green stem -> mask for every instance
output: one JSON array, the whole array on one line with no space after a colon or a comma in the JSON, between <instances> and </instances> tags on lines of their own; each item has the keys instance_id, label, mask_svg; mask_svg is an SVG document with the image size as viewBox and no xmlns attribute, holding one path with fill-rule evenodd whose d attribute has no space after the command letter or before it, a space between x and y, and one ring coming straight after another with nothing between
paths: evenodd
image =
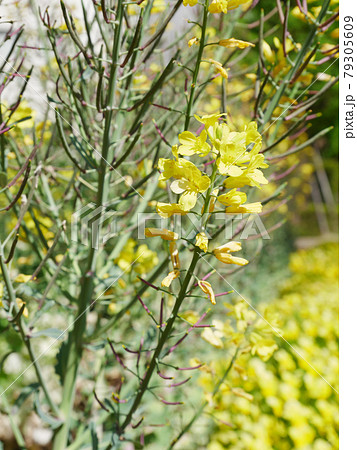
<instances>
[{"instance_id":1,"label":"green stem","mask_svg":"<svg viewBox=\"0 0 357 450\"><path fill-rule=\"evenodd\" d=\"M199 250L196 246L190 266L187 272L178 296L175 303L169 319L160 339L152 358L148 369L132 405L123 423L120 427L119 433L123 435L124 429L130 424L133 415L137 409L147 389L152 375L154 371L164 345L169 337L181 306L186 296L187 289L197 263L200 257Z\"/></svg>"},{"instance_id":2,"label":"green stem","mask_svg":"<svg viewBox=\"0 0 357 450\"><path fill-rule=\"evenodd\" d=\"M140 404L143 397L148 387L152 375L159 359L164 345L170 336L174 324L182 304L186 296L188 287L197 264L200 258L200 251L198 247L195 247L191 263L185 277L166 326L160 338L157 346L152 358L148 369L132 405L126 417L124 422L120 427L119 433L122 434L131 421L133 415ZM202 216L201 226L204 231L209 219L209 214L207 214L209 206L211 195L217 172L217 166L215 162L212 170L210 187L207 191Z\"/></svg>"},{"instance_id":3,"label":"green stem","mask_svg":"<svg viewBox=\"0 0 357 450\"><path fill-rule=\"evenodd\" d=\"M199 48L195 67L191 87L190 96L186 112L186 116L184 129L187 130L189 126L191 115L192 107L194 102L194 98L196 87L197 80L198 76L203 53L205 45L206 31L207 26L208 10L208 4L209 4L208 0L205 0L204 10L203 17L201 32L200 44Z\"/></svg>"},{"instance_id":4,"label":"green stem","mask_svg":"<svg viewBox=\"0 0 357 450\"><path fill-rule=\"evenodd\" d=\"M53 450L62 450L67 447L67 444L74 399L76 378L78 369L82 355L82 348L83 338L86 326L87 312L92 301L94 289L94 276L96 269L97 250L92 247L89 252L87 266L82 280L83 282L82 289L79 297L77 314L73 324L73 328L68 337L66 352L67 359L65 365L62 401L60 409L64 423L58 430L55 436L53 446ZM102 155L99 172L98 187L98 191L96 203L97 208L102 206L106 201L108 193L107 161L111 142L111 127L113 116L113 111L112 107L115 100L117 65L119 54L122 14L122 5L119 5L117 10L112 55L112 63L110 73L108 89L108 95L106 105L104 130L102 148Z\"/></svg>"},{"instance_id":5,"label":"green stem","mask_svg":"<svg viewBox=\"0 0 357 450\"><path fill-rule=\"evenodd\" d=\"M9 419L10 423L16 442L18 445L20 449L26 449L26 444L19 427L18 426L15 420L15 417L11 412L10 406L5 395L3 393L1 396L3 403L5 411Z\"/></svg>"},{"instance_id":6,"label":"green stem","mask_svg":"<svg viewBox=\"0 0 357 450\"><path fill-rule=\"evenodd\" d=\"M32 346L30 340L25 331L22 321L22 317L18 317L16 321L19 328L20 333L28 351L31 362L34 367L36 374L38 380L40 384L46 399L52 411L57 415L59 414L58 408L52 399L44 379L43 380L41 369L39 366L37 359L33 351ZM0 262L1 270L6 288L8 293L10 303L13 309L13 315L14 319L17 316L18 310L16 302L16 296L5 264L3 258L2 249L1 245L0 252Z\"/></svg>"}]
</instances>

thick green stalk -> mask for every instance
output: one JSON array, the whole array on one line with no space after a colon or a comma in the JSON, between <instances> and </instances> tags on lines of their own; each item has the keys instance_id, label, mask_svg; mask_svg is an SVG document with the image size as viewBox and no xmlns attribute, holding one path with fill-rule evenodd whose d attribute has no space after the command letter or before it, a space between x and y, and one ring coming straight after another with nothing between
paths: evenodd
<instances>
[{"instance_id":1,"label":"thick green stalk","mask_svg":"<svg viewBox=\"0 0 357 450\"><path fill-rule=\"evenodd\" d=\"M208 0L205 0L204 10L203 17L201 32L200 44L199 48L195 67L191 87L190 96L186 112L185 126L184 129L187 130L190 122L192 106L193 106L196 87L203 51L205 46L206 30L207 26L208 10L208 4L209 4Z\"/></svg>"},{"instance_id":2,"label":"thick green stalk","mask_svg":"<svg viewBox=\"0 0 357 450\"><path fill-rule=\"evenodd\" d=\"M94 289L94 276L96 269L96 262L97 250L91 246L88 257L87 267L82 280L82 289L79 297L77 314L71 331L68 337L66 354L67 358L64 372L63 397L60 409L64 423L59 429L55 437L53 445L53 450L62 450L67 447L68 435L72 413L77 373L82 354L82 345L86 324L87 312L92 301ZM111 127L113 116L113 111L112 107L114 103L115 97L117 66L119 55L120 40L122 16L122 6L118 5L114 35L112 58L107 97L102 148L102 157L99 171L98 190L96 206L101 207L106 201L108 190L107 161L110 148L111 131Z\"/></svg>"},{"instance_id":3,"label":"thick green stalk","mask_svg":"<svg viewBox=\"0 0 357 450\"><path fill-rule=\"evenodd\" d=\"M185 277L166 326L160 338L152 358L144 379L141 384L133 403L124 421L119 430L121 435L130 423L133 415L140 404L143 397L148 387L152 375L159 359L162 350L170 335L181 306L186 297L187 290L193 274L200 257L200 251L198 247L195 247L191 263ZM209 206L211 194L215 180L217 171L217 165L214 164L211 176L211 183L206 195L202 216L201 226L203 230L207 224L209 217L207 213Z\"/></svg>"}]
</instances>

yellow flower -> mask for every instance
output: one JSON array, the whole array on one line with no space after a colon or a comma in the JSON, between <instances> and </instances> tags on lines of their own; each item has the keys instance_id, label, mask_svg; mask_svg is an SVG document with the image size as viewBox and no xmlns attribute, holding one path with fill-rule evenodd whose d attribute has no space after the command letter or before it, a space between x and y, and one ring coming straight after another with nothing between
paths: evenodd
<instances>
[{"instance_id":1,"label":"yellow flower","mask_svg":"<svg viewBox=\"0 0 357 450\"><path fill-rule=\"evenodd\" d=\"M192 7L196 5L198 2L198 0L183 0L183 4L184 6L188 6Z\"/></svg>"},{"instance_id":2,"label":"yellow flower","mask_svg":"<svg viewBox=\"0 0 357 450\"><path fill-rule=\"evenodd\" d=\"M214 253L221 253L221 252L225 253L229 252L228 253L240 251L242 248L242 246L240 242L233 241L229 241L229 242L220 246L215 249L214 248Z\"/></svg>"},{"instance_id":3,"label":"yellow flower","mask_svg":"<svg viewBox=\"0 0 357 450\"><path fill-rule=\"evenodd\" d=\"M2 296L3 298L4 289L3 285L4 284L0 283L0 307L3 307Z\"/></svg>"},{"instance_id":4,"label":"yellow flower","mask_svg":"<svg viewBox=\"0 0 357 450\"><path fill-rule=\"evenodd\" d=\"M203 123L204 124L206 129L209 129L210 127L214 127L215 124L219 122L219 118L227 114L225 113L216 113L214 114L208 115L204 115L201 117L197 116L199 115L194 115L195 119L201 123Z\"/></svg>"},{"instance_id":5,"label":"yellow flower","mask_svg":"<svg viewBox=\"0 0 357 450\"><path fill-rule=\"evenodd\" d=\"M278 348L277 344L272 337L267 337L258 333L252 332L250 335L250 341L252 345L252 351L251 349L253 355L257 354L263 361L267 361L273 354Z\"/></svg>"},{"instance_id":6,"label":"yellow flower","mask_svg":"<svg viewBox=\"0 0 357 450\"><path fill-rule=\"evenodd\" d=\"M141 244L137 249L134 259L134 269L136 273L142 274L146 274L154 267L158 264L159 260L156 252L150 250L146 244Z\"/></svg>"},{"instance_id":7,"label":"yellow flower","mask_svg":"<svg viewBox=\"0 0 357 450\"><path fill-rule=\"evenodd\" d=\"M191 162L183 158L178 158L177 161L169 159L159 158L158 167L161 172L159 179L162 180L166 180L172 177L176 179L171 185L170 187L173 192L177 194L182 194L177 205L175 204L171 206L175 206L172 211L169 210L163 213L171 215L176 213L181 214L181 211L189 211L195 206L197 199L198 193L203 193L210 187L210 179L207 175L203 175L199 169ZM158 213L163 217L165 217L160 212L162 204L158 204Z\"/></svg>"},{"instance_id":8,"label":"yellow flower","mask_svg":"<svg viewBox=\"0 0 357 450\"><path fill-rule=\"evenodd\" d=\"M114 262L124 271L128 271L130 267L135 258L135 254L134 250L136 243L133 239L129 239L123 249L115 260Z\"/></svg>"},{"instance_id":9,"label":"yellow flower","mask_svg":"<svg viewBox=\"0 0 357 450\"><path fill-rule=\"evenodd\" d=\"M166 229L150 228L145 228L145 236L148 237L160 237L164 240L170 241L179 239L178 238L178 234L172 231Z\"/></svg>"},{"instance_id":10,"label":"yellow flower","mask_svg":"<svg viewBox=\"0 0 357 450\"><path fill-rule=\"evenodd\" d=\"M22 299L18 298L16 298L16 303L19 310L23 307L22 306L26 304ZM26 318L28 318L29 314L27 307L25 306L24 310L23 311L23 316Z\"/></svg>"},{"instance_id":11,"label":"yellow flower","mask_svg":"<svg viewBox=\"0 0 357 450\"><path fill-rule=\"evenodd\" d=\"M237 8L242 5L247 3L251 1L252 0L228 0L228 4L227 7L229 11Z\"/></svg>"},{"instance_id":12,"label":"yellow flower","mask_svg":"<svg viewBox=\"0 0 357 450\"><path fill-rule=\"evenodd\" d=\"M198 38L196 37L191 38L188 42L188 46L191 47L193 46L191 45L195 45L198 46L200 42Z\"/></svg>"},{"instance_id":13,"label":"yellow flower","mask_svg":"<svg viewBox=\"0 0 357 450\"><path fill-rule=\"evenodd\" d=\"M225 213L230 214L234 214L243 213L241 214L249 213L258 214L263 211L262 210L262 204L259 202L256 202L252 203L247 203L239 206L237 205L230 206L226 208Z\"/></svg>"},{"instance_id":14,"label":"yellow flower","mask_svg":"<svg viewBox=\"0 0 357 450\"><path fill-rule=\"evenodd\" d=\"M227 193L222 195L218 197L218 201L225 205L229 207L224 211L227 213L260 213L262 210L262 206L260 202L250 203L243 204L247 198L246 194L235 189L233 189Z\"/></svg>"},{"instance_id":15,"label":"yellow flower","mask_svg":"<svg viewBox=\"0 0 357 450\"><path fill-rule=\"evenodd\" d=\"M224 335L225 324L222 322L218 320L213 320L212 323L214 326L214 328L205 328L201 336L205 341L209 343L216 348L222 348L223 346L222 338Z\"/></svg>"},{"instance_id":16,"label":"yellow flower","mask_svg":"<svg viewBox=\"0 0 357 450\"><path fill-rule=\"evenodd\" d=\"M170 287L171 284L173 280L179 277L180 273L180 271L179 270L176 270L169 272L169 274L162 280L161 285L163 287Z\"/></svg>"},{"instance_id":17,"label":"yellow flower","mask_svg":"<svg viewBox=\"0 0 357 450\"><path fill-rule=\"evenodd\" d=\"M195 245L205 252L207 252L208 248L208 238L205 234L204 232L201 232L196 235L196 240Z\"/></svg>"},{"instance_id":18,"label":"yellow flower","mask_svg":"<svg viewBox=\"0 0 357 450\"><path fill-rule=\"evenodd\" d=\"M26 283L31 279L31 275L19 274L19 276L18 274L14 280L15 282L22 283Z\"/></svg>"},{"instance_id":19,"label":"yellow flower","mask_svg":"<svg viewBox=\"0 0 357 450\"><path fill-rule=\"evenodd\" d=\"M207 138L207 134L206 130L203 130L198 137L189 131L185 131L178 136L181 144L178 148L178 153L185 156L191 156L195 154L199 154L199 156L206 156L211 149L210 145L206 142Z\"/></svg>"},{"instance_id":20,"label":"yellow flower","mask_svg":"<svg viewBox=\"0 0 357 450\"><path fill-rule=\"evenodd\" d=\"M215 147L219 152L219 157L217 160L217 164L218 170L221 175L228 175L237 177L243 173L243 169L237 166L249 161L249 156L246 150L246 132L231 132L227 124L221 124L218 129L219 137L215 139L213 143Z\"/></svg>"},{"instance_id":21,"label":"yellow flower","mask_svg":"<svg viewBox=\"0 0 357 450\"><path fill-rule=\"evenodd\" d=\"M241 5L246 3L250 1L251 0L213 0L209 7L209 12L212 13L220 13L222 12L226 14L228 10L232 10L237 8Z\"/></svg>"},{"instance_id":22,"label":"yellow flower","mask_svg":"<svg viewBox=\"0 0 357 450\"><path fill-rule=\"evenodd\" d=\"M253 121L246 126L245 125L244 131L246 134L246 145L251 147L251 143L252 145L253 143L252 150L254 149L254 153L259 153L260 149L261 149L262 137L260 133L258 132L257 127L257 123Z\"/></svg>"},{"instance_id":23,"label":"yellow flower","mask_svg":"<svg viewBox=\"0 0 357 450\"><path fill-rule=\"evenodd\" d=\"M264 40L262 42L262 47L263 55L265 58L267 60L272 63L276 60L275 59L274 53L271 48L269 44Z\"/></svg>"},{"instance_id":24,"label":"yellow flower","mask_svg":"<svg viewBox=\"0 0 357 450\"><path fill-rule=\"evenodd\" d=\"M260 188L260 184L267 184L268 180L264 177L263 173L257 168L265 168L269 166L264 162L264 155L260 154L255 154L251 159L246 169L244 169L243 173L237 177L230 177L225 180L224 185L227 189L242 187L246 185L253 186Z\"/></svg>"},{"instance_id":25,"label":"yellow flower","mask_svg":"<svg viewBox=\"0 0 357 450\"><path fill-rule=\"evenodd\" d=\"M146 244L139 245L137 249L135 250L137 244L134 239L129 239L117 258L113 261L118 265L123 272L129 273L133 268L136 273L143 274L148 273L152 268L158 264L158 260L157 253L149 249Z\"/></svg>"},{"instance_id":26,"label":"yellow flower","mask_svg":"<svg viewBox=\"0 0 357 450\"><path fill-rule=\"evenodd\" d=\"M166 1L162 0L154 0L152 9L151 10L151 14L153 14L162 13L166 8Z\"/></svg>"},{"instance_id":27,"label":"yellow flower","mask_svg":"<svg viewBox=\"0 0 357 450\"><path fill-rule=\"evenodd\" d=\"M234 189L226 193L219 196L218 196L217 200L224 205L229 206L239 206L247 200L247 196L244 192L236 191L238 190Z\"/></svg>"},{"instance_id":28,"label":"yellow flower","mask_svg":"<svg viewBox=\"0 0 357 450\"><path fill-rule=\"evenodd\" d=\"M216 69L218 73L219 72L223 78L228 79L228 73L226 69L225 70L223 66L221 63L210 58L206 61L213 65Z\"/></svg>"},{"instance_id":29,"label":"yellow flower","mask_svg":"<svg viewBox=\"0 0 357 450\"><path fill-rule=\"evenodd\" d=\"M168 218L175 214L184 215L186 215L189 211L183 208L183 206L176 203L170 204L171 203L166 203L158 202L156 206L157 213L162 217L164 218Z\"/></svg>"},{"instance_id":30,"label":"yellow flower","mask_svg":"<svg viewBox=\"0 0 357 450\"><path fill-rule=\"evenodd\" d=\"M236 252L241 250L241 243L233 241L228 242L228 243L214 249L213 252L214 256L220 261L226 264L235 264L241 266L247 265L249 261L243 258L241 258L231 255L232 252Z\"/></svg>"},{"instance_id":31,"label":"yellow flower","mask_svg":"<svg viewBox=\"0 0 357 450\"><path fill-rule=\"evenodd\" d=\"M209 12L212 13L220 13L222 12L226 14L228 9L228 0L213 0L209 7Z\"/></svg>"},{"instance_id":32,"label":"yellow flower","mask_svg":"<svg viewBox=\"0 0 357 450\"><path fill-rule=\"evenodd\" d=\"M249 47L249 46L253 47L256 45L255 44L245 41L239 40L234 38L230 38L228 39L223 39L219 41L219 45L228 48L236 48L243 49Z\"/></svg>"},{"instance_id":33,"label":"yellow flower","mask_svg":"<svg viewBox=\"0 0 357 450\"><path fill-rule=\"evenodd\" d=\"M257 130L257 124L254 122L250 122L242 132L231 131L227 124L218 125L215 129L216 135L213 141L213 145L219 153L219 157L217 160L217 165L219 172L223 175L228 175L234 177L238 177L243 174L243 170L248 169L253 170L252 164L256 161L264 160L263 155L259 155L257 160L257 155L261 148L262 137ZM250 165L246 166L244 164L250 161ZM261 165L261 167L267 167L267 165Z\"/></svg>"},{"instance_id":34,"label":"yellow flower","mask_svg":"<svg viewBox=\"0 0 357 450\"><path fill-rule=\"evenodd\" d=\"M212 304L215 305L216 303L215 299L215 295L212 288L211 284L206 281L202 280L199 280L198 283L199 286L204 293L207 294Z\"/></svg>"}]
</instances>

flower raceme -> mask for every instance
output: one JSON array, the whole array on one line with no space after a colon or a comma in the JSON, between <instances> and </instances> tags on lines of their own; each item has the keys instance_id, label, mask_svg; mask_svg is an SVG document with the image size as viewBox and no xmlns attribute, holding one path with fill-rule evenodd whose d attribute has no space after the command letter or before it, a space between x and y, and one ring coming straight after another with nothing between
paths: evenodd
<instances>
[{"instance_id":1,"label":"flower raceme","mask_svg":"<svg viewBox=\"0 0 357 450\"><path fill-rule=\"evenodd\" d=\"M175 180L169 185L172 192L180 196L178 203L167 203L157 202L157 212L164 219L176 214L184 215L195 207L199 195L207 192L211 185L211 178L203 172L192 162L184 157L205 156L211 156L219 174L227 177L224 182L224 187L231 188L240 188L246 186L259 186L268 182L260 169L268 167L264 160L264 155L259 153L262 145L262 139L255 122L251 122L240 132L232 131L226 123L220 123L220 119L223 114L213 114L208 116L194 117L206 127L196 137L191 131L185 131L179 135L180 146L176 145L172 146L172 152L175 159L161 158L158 163L158 168L160 172L160 181L168 181L171 177ZM226 201L221 202L229 207L227 212L233 213L246 212L260 212L260 204L249 204L242 206L246 198L246 194L239 191L233 191L228 196ZM244 198L244 201L237 200ZM225 197L221 195L221 200Z\"/></svg>"},{"instance_id":2,"label":"flower raceme","mask_svg":"<svg viewBox=\"0 0 357 450\"><path fill-rule=\"evenodd\" d=\"M264 161L264 155L260 153L263 141L255 122L250 122L239 131L233 130L222 119L225 114L218 113L204 116L194 116L201 125L197 133L186 130L178 135L179 144L172 146L172 158L162 158L158 160L159 182L168 182L170 191L178 196L175 203L157 202L156 207L158 214L165 219L175 215L183 216L192 211L199 219L199 227L194 240L184 239L199 253L213 254L217 260L225 264L246 265L249 261L233 254L243 249L239 242L232 241L215 248L210 253L208 249L209 237L206 227L212 227L217 202L224 205L226 214L251 213L259 213L263 210L260 202L247 202L248 194L240 189L247 187L257 187L268 182L261 170L269 166ZM177 242L179 238L178 234L167 229L145 228L145 237L159 237L170 244L168 249L171 259L172 269L161 283L162 287L169 288L174 280L180 276L180 265ZM208 297L215 305L215 296L211 284L204 280L200 280L197 285ZM198 202L200 208L195 208Z\"/></svg>"}]
</instances>

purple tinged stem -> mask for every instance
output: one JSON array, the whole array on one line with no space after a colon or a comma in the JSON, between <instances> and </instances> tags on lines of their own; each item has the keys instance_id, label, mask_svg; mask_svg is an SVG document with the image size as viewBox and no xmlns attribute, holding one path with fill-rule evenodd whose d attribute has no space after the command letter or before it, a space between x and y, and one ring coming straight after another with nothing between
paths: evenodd
<instances>
[{"instance_id":1,"label":"purple tinged stem","mask_svg":"<svg viewBox=\"0 0 357 450\"><path fill-rule=\"evenodd\" d=\"M170 146L169 142L167 141L159 127L157 125L154 119L153 118L153 123L158 133L161 138L165 143L166 144L169 146Z\"/></svg>"},{"instance_id":2,"label":"purple tinged stem","mask_svg":"<svg viewBox=\"0 0 357 450\"><path fill-rule=\"evenodd\" d=\"M135 351L131 350L124 345L122 345L122 346L125 351L129 353L136 354L139 352L137 351Z\"/></svg>"},{"instance_id":3,"label":"purple tinged stem","mask_svg":"<svg viewBox=\"0 0 357 450\"><path fill-rule=\"evenodd\" d=\"M165 404L168 405L182 405L185 403L183 402L169 402L161 398L160 401Z\"/></svg>"},{"instance_id":4,"label":"purple tinged stem","mask_svg":"<svg viewBox=\"0 0 357 450\"><path fill-rule=\"evenodd\" d=\"M94 396L96 400L101 407L103 409L107 412L109 412L109 411L106 407L99 399L95 391L93 391Z\"/></svg>"},{"instance_id":5,"label":"purple tinged stem","mask_svg":"<svg viewBox=\"0 0 357 450\"><path fill-rule=\"evenodd\" d=\"M138 298L143 307L148 314L150 315L152 314L148 307L147 307L143 301L140 297L139 295Z\"/></svg>"},{"instance_id":6,"label":"purple tinged stem","mask_svg":"<svg viewBox=\"0 0 357 450\"><path fill-rule=\"evenodd\" d=\"M223 292L221 293L215 294L215 297L218 297L233 293L234 291L232 290L230 291Z\"/></svg>"},{"instance_id":7,"label":"purple tinged stem","mask_svg":"<svg viewBox=\"0 0 357 450\"><path fill-rule=\"evenodd\" d=\"M142 417L136 425L131 424L132 428L134 429L138 428L143 421L144 419L144 417Z\"/></svg>"},{"instance_id":8,"label":"purple tinged stem","mask_svg":"<svg viewBox=\"0 0 357 450\"><path fill-rule=\"evenodd\" d=\"M198 327L199 323L204 319L207 314L207 312L205 312L198 320L197 322L188 329L183 337L176 342L176 344L169 349L168 353L172 353L184 339L186 339L191 330L197 327Z\"/></svg>"},{"instance_id":9,"label":"purple tinged stem","mask_svg":"<svg viewBox=\"0 0 357 450\"><path fill-rule=\"evenodd\" d=\"M147 285L155 289L155 290L159 290L159 288L149 282L138 276L137 277L138 279Z\"/></svg>"},{"instance_id":10,"label":"purple tinged stem","mask_svg":"<svg viewBox=\"0 0 357 450\"><path fill-rule=\"evenodd\" d=\"M171 384L168 386L170 388L177 387L182 385L189 381L192 377L189 377L185 380L177 383Z\"/></svg>"},{"instance_id":11,"label":"purple tinged stem","mask_svg":"<svg viewBox=\"0 0 357 450\"><path fill-rule=\"evenodd\" d=\"M112 351L116 359L120 364L123 368L127 368L126 367L123 362L122 360L115 350L112 343L108 337L107 339L108 341Z\"/></svg>"},{"instance_id":12,"label":"purple tinged stem","mask_svg":"<svg viewBox=\"0 0 357 450\"><path fill-rule=\"evenodd\" d=\"M198 369L204 365L205 364L199 364L199 365L191 367L179 368L176 369L178 370L182 370L180 371L187 370L194 370Z\"/></svg>"},{"instance_id":13,"label":"purple tinged stem","mask_svg":"<svg viewBox=\"0 0 357 450\"><path fill-rule=\"evenodd\" d=\"M163 374L159 371L157 371L157 374L163 379L167 380L171 380L175 377L168 377Z\"/></svg>"}]
</instances>

